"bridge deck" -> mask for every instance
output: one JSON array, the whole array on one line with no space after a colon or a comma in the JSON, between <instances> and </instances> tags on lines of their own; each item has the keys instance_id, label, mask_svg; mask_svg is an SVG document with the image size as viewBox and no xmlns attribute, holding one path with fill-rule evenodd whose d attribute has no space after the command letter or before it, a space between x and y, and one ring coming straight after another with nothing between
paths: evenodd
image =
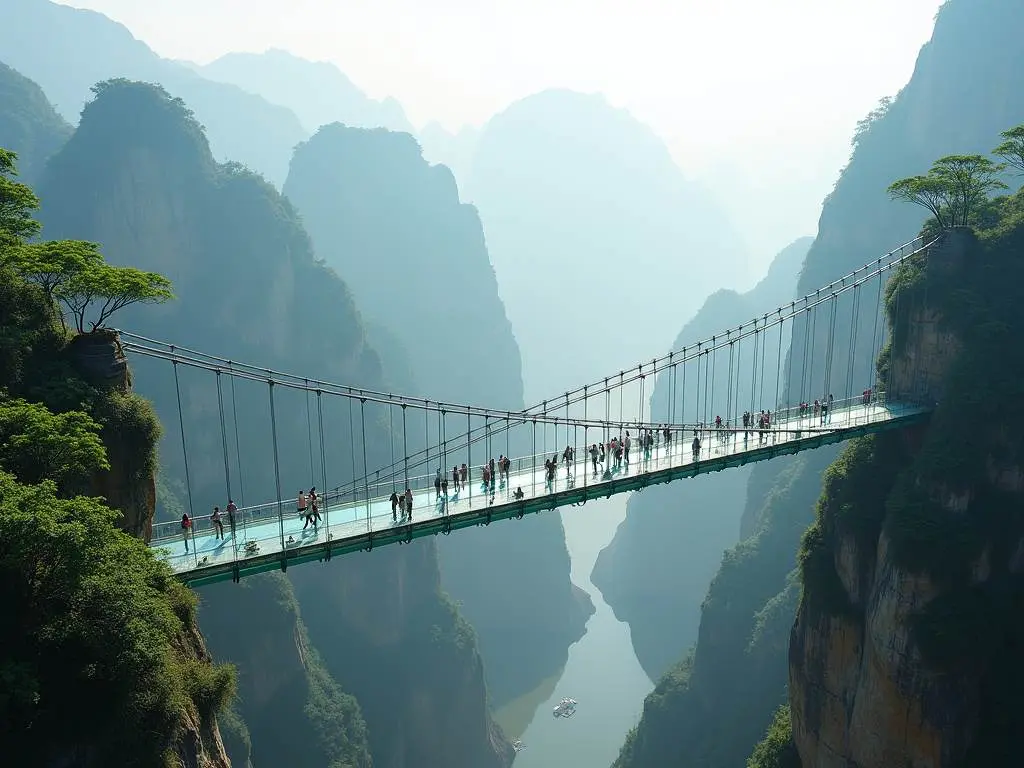
<instances>
[{"instance_id":1,"label":"bridge deck","mask_svg":"<svg viewBox=\"0 0 1024 768\"><path fill-rule=\"evenodd\" d=\"M484 488L477 467L465 489L438 500L432 488L414 493L413 519L393 521L388 496L330 506L319 526L303 529L304 519L296 514L293 500L266 506L255 519L241 513L234 538L225 519L226 538L218 540L206 519L197 520L187 550L179 527L176 533L172 523L158 526L150 546L167 562L181 579L193 587L357 551L543 511L675 480L764 460L900 426L926 416L929 409L913 405L872 403L836 408L825 426L814 415L796 416L774 425L768 431L711 430L701 435L702 449L696 461L691 454L692 432L681 437L677 430L671 445L657 444L647 457L634 439L629 463L609 472L593 473L590 458L580 445L571 476L561 464L552 483L547 482L542 464L534 471L532 458L513 461L509 479L489 491ZM511 495L520 487L525 497L517 502Z\"/></svg>"}]
</instances>

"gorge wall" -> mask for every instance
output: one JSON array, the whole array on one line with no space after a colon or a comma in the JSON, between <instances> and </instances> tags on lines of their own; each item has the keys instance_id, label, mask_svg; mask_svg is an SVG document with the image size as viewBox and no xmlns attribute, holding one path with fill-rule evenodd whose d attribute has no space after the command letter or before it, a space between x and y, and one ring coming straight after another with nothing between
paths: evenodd
<instances>
[{"instance_id":1,"label":"gorge wall","mask_svg":"<svg viewBox=\"0 0 1024 768\"><path fill-rule=\"evenodd\" d=\"M228 357L369 387L382 386L383 374L346 283L318 260L292 206L264 181L238 166L215 164L200 126L183 103L157 87L117 80L100 86L72 138L50 162L43 187L47 201L42 212L48 234L83 237L101 243L110 261L161 272L173 280L178 300L145 313L126 310L118 321L135 332ZM423 541L390 553L375 553L349 567L337 562L290 577L294 587L269 578L256 581L244 598L227 588L203 592L203 621L229 628L210 632L214 657L236 663L243 693L236 712L248 722L253 764L286 752L296 766L350 757L366 762L365 740L376 766L422 765L504 766L511 760L511 749L490 721L475 642L438 588L435 545ZM162 486L158 490L159 515L168 520L185 508L201 515L227 497L221 449L216 388L210 375L179 372L191 485L185 488L183 445L175 430L169 430L161 445ZM241 452L233 482L240 504L275 496L265 389L242 382L236 391ZM288 485L324 484L308 461L306 407L301 395L282 393L277 405L281 474ZM402 619L401 654L424 659L437 677L417 677L380 653L372 664L335 642L339 634L361 650L379 640L370 626L344 623L372 606ZM349 423L343 403L324 402L324 420L331 439L323 446L333 485L351 478ZM165 423L178 421L174 378L156 362L140 360L135 367L136 388L150 398ZM411 701L432 712L476 712L476 721L400 719L374 699L375 693L387 700ZM367 421L368 466L384 465L389 437L380 419ZM267 648L281 649L283 665L306 672L287 682L265 664ZM354 577L363 569L379 569L395 576L371 583ZM373 691L349 678L358 673L374 674ZM296 744L292 728L303 727L316 737ZM289 695L268 696L277 686L295 684ZM439 738L447 747L430 763ZM297 590L298 610L288 597L289 587ZM331 711L330 729L323 722L322 709ZM260 604L258 615L242 608ZM401 583L417 585L413 596Z\"/></svg>"},{"instance_id":2,"label":"gorge wall","mask_svg":"<svg viewBox=\"0 0 1024 768\"><path fill-rule=\"evenodd\" d=\"M1010 765L1020 755L1016 737L1024 717L1016 692L1024 673L1017 649L1024 634L1021 608L1024 603L1024 443L1017 428L1024 356L1015 340L1024 327L1018 310L1022 299L1020 257L1024 243L1024 196L1003 199L998 222L979 231L955 230L941 244L896 276L887 309L902 330L892 344L893 388L907 392L921 380L916 369L926 366L931 377L925 395L938 403L927 427L855 440L827 472L815 524L806 532L800 558L804 590L789 647L789 691L793 738L804 766L927 766Z\"/></svg>"},{"instance_id":3,"label":"gorge wall","mask_svg":"<svg viewBox=\"0 0 1024 768\"><path fill-rule=\"evenodd\" d=\"M385 353L385 368L401 376L391 382L401 393L516 411L524 406L519 348L506 315L476 209L460 202L455 181L447 167L427 164L415 139L409 134L326 125L296 151L284 192L295 203L320 257L349 280L372 339ZM496 530L472 529L438 543L442 581L477 632L493 704L498 705L530 689L564 665L569 645L583 635L586 618L594 611L587 597L572 587L562 522L557 515L537 515ZM430 426L429 442L436 446L442 437ZM512 456L528 453L525 445L510 446ZM422 436L409 444L410 454L422 448ZM434 474L434 465L419 469L420 474Z\"/></svg>"}]
</instances>

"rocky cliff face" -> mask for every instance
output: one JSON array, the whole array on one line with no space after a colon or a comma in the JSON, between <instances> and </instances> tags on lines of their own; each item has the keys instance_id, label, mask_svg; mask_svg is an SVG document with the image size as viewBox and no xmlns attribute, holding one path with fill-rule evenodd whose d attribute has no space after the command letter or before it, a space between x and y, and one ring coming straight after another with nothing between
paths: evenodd
<instances>
[{"instance_id":1,"label":"rocky cliff face","mask_svg":"<svg viewBox=\"0 0 1024 768\"><path fill-rule=\"evenodd\" d=\"M1018 680L1022 669L1015 650L1021 630L1019 607L1024 571L1024 492L1021 444L1018 429L1021 353L1006 346L1021 324L1013 316L1023 291L1014 284L1024 227L1011 217L1013 224L980 242L966 231L955 232L920 265L896 277L906 295L890 305L890 315L900 312L891 360L894 382L932 402L942 393L929 426L857 440L828 471L816 522L805 536L801 559L804 590L789 644L789 687L793 737L804 766L931 767L1016 763L1009 733L1020 721L1020 705L1005 698L1005 679ZM992 398L1002 402L973 410L969 403ZM985 310L969 306L985 295Z\"/></svg>"}]
</instances>

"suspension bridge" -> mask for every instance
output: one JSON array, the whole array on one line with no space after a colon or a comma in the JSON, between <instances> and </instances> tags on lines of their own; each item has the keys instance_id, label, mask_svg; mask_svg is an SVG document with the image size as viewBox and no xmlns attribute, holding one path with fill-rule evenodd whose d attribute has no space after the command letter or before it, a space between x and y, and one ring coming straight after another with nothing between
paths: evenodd
<instances>
[{"instance_id":1,"label":"suspension bridge","mask_svg":"<svg viewBox=\"0 0 1024 768\"><path fill-rule=\"evenodd\" d=\"M918 238L807 296L739 326L527 408L513 411L410 397L348 386L248 365L122 331L121 346L128 355L172 366L188 509L195 510L179 369L209 374L215 386L225 497L202 505L224 509L240 488L243 465L235 383L265 389L272 459L261 471L266 486L273 470L274 500L223 511L219 527L210 515L191 515L187 530L179 519L155 523L148 544L184 582L197 586L361 551L527 515L768 459L908 425L927 418L932 406L920 371L889 365L884 381L875 373L875 362L887 338L903 329L890 328L883 308L885 279L910 259L924 255L936 243ZM305 397L310 477L319 485L318 518L310 519L283 490L279 437L280 399L286 391ZM341 461L328 462L333 435L347 433L349 443ZM405 498L408 489L412 508L396 508L392 494ZM348 427L336 424L344 415L337 402L348 408ZM381 466L371 470L370 453ZM213 427L202 436L209 443Z\"/></svg>"}]
</instances>

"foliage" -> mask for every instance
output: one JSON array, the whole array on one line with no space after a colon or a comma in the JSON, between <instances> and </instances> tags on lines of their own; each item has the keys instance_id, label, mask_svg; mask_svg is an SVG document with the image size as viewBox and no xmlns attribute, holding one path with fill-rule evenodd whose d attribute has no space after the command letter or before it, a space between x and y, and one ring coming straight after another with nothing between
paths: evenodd
<instances>
[{"instance_id":1,"label":"foliage","mask_svg":"<svg viewBox=\"0 0 1024 768\"><path fill-rule=\"evenodd\" d=\"M1001 158L1008 165L1016 169L1024 175L1024 124L1017 126L1002 133L1003 142L992 152Z\"/></svg>"},{"instance_id":2,"label":"foliage","mask_svg":"<svg viewBox=\"0 0 1024 768\"><path fill-rule=\"evenodd\" d=\"M992 192L1007 188L996 176L1004 167L981 155L950 155L937 160L926 175L906 178L889 185L888 192L893 199L914 203L928 210L940 227L967 226Z\"/></svg>"},{"instance_id":3,"label":"foliage","mask_svg":"<svg viewBox=\"0 0 1024 768\"><path fill-rule=\"evenodd\" d=\"M110 469L104 446L99 437L100 425L86 413L75 411L54 414L41 405L20 399L12 400L6 398L0 392L0 467L31 485L48 479L65 492L69 490L85 490L92 475L99 470Z\"/></svg>"},{"instance_id":4,"label":"foliage","mask_svg":"<svg viewBox=\"0 0 1024 768\"><path fill-rule=\"evenodd\" d=\"M154 766L163 763L183 708L214 706L230 695L233 683L231 669L215 669L183 659L173 651L184 628L175 607L183 604L184 589L140 541L114 528L115 513L94 498L58 498L53 482L25 486L7 472L0 472L0 581L8 620L0 624L0 680L0 751L15 764L46 764L49 757L88 746L96 765ZM45 738L30 738L28 734L45 734Z\"/></svg>"},{"instance_id":5,"label":"foliage","mask_svg":"<svg viewBox=\"0 0 1024 768\"><path fill-rule=\"evenodd\" d=\"M792 726L789 706L782 706L776 712L772 722L764 738L755 748L747 763L747 768L801 768L801 762L792 738Z\"/></svg>"},{"instance_id":6,"label":"foliage","mask_svg":"<svg viewBox=\"0 0 1024 768\"><path fill-rule=\"evenodd\" d=\"M86 314L92 306L97 308L96 320L88 320L92 331L104 326L105 322L116 312L130 305L140 303L162 303L173 298L168 279L159 274L126 267L115 267L101 262L93 264L70 275L57 292L57 296L68 309L75 321L75 326L79 333L85 333Z\"/></svg>"},{"instance_id":7,"label":"foliage","mask_svg":"<svg viewBox=\"0 0 1024 768\"><path fill-rule=\"evenodd\" d=\"M0 249L5 249L13 243L31 238L39 232L40 226L31 213L39 208L39 201L34 192L27 186L13 180L16 175L16 154L0 147Z\"/></svg>"},{"instance_id":8,"label":"foliage","mask_svg":"<svg viewBox=\"0 0 1024 768\"><path fill-rule=\"evenodd\" d=\"M59 298L62 290L68 283L79 275L101 264L103 260L96 243L63 240L24 244L11 251L9 262L21 277L40 286L43 290L48 300L53 301Z\"/></svg>"}]
</instances>

